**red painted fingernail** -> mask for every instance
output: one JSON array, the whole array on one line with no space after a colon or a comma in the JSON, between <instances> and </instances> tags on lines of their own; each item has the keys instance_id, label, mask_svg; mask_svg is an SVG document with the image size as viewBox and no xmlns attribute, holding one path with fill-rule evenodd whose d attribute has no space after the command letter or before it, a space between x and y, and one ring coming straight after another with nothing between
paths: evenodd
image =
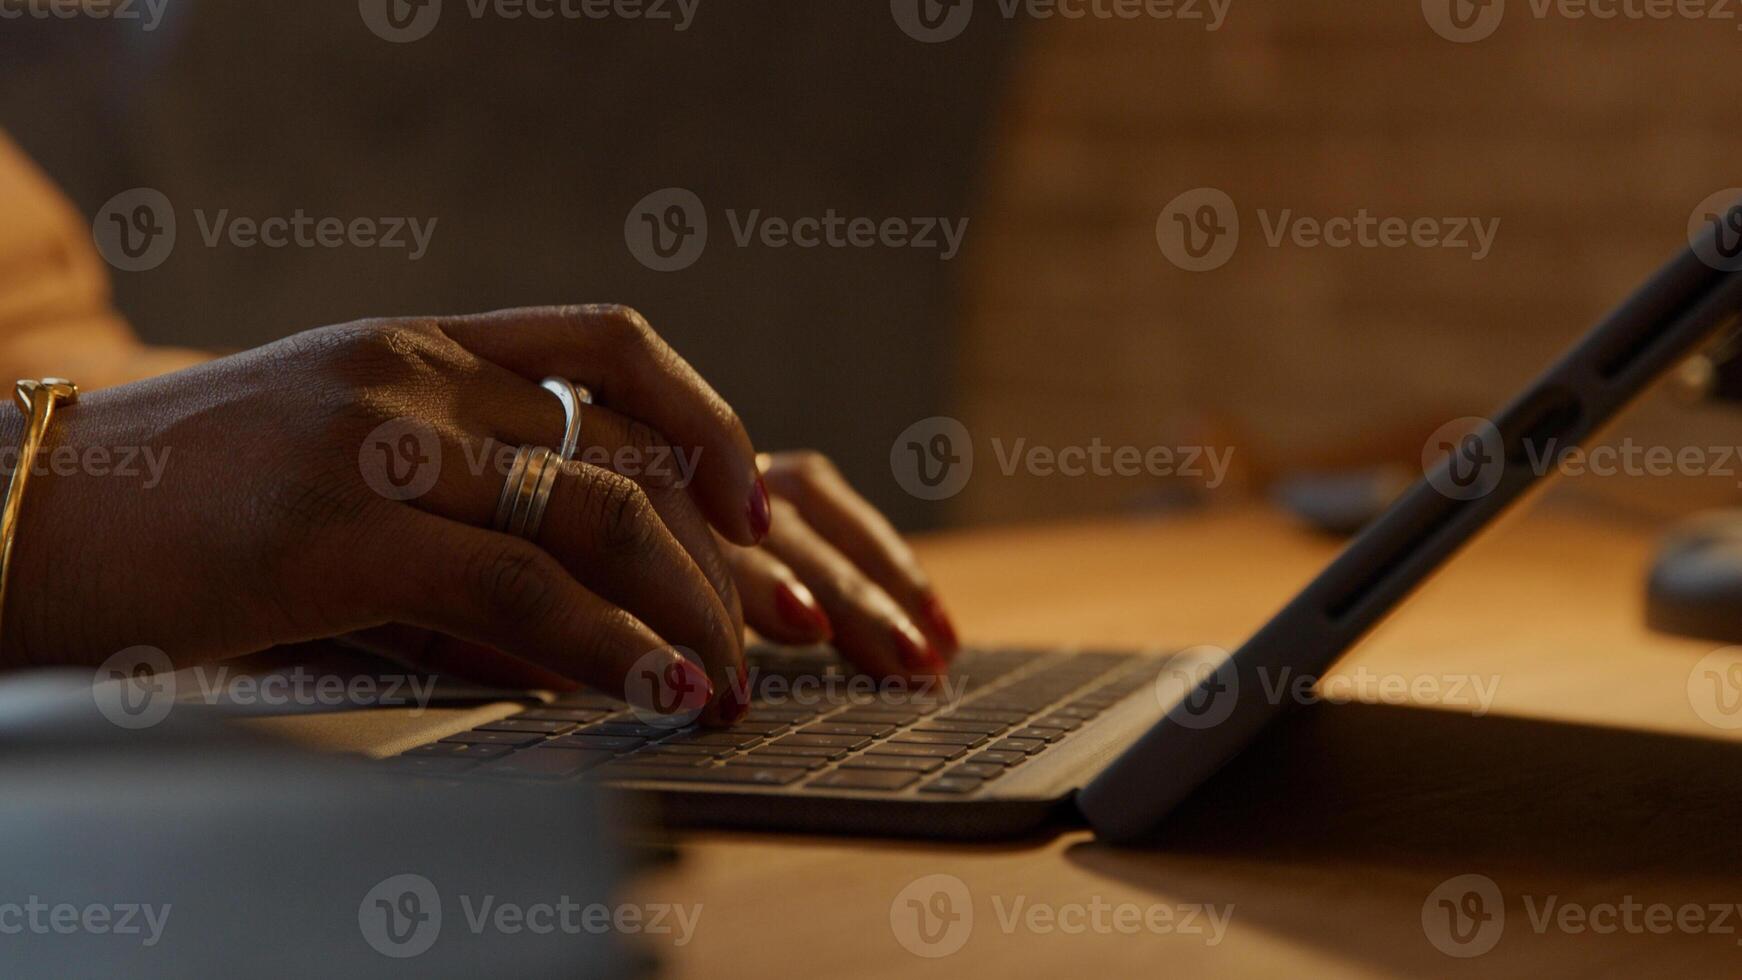
<instances>
[{"instance_id":1,"label":"red painted fingernail","mask_svg":"<svg viewBox=\"0 0 1742 980\"><path fill-rule=\"evenodd\" d=\"M729 684L720 702L722 720L727 724L735 723L743 718L749 707L749 684L746 669L741 665L737 668L738 674L736 682Z\"/></svg>"},{"instance_id":2,"label":"red painted fingernail","mask_svg":"<svg viewBox=\"0 0 1742 980\"><path fill-rule=\"evenodd\" d=\"M758 476L750 496L747 511L748 521L755 539L759 542L767 536L771 528L772 517L768 494L763 480Z\"/></svg>"},{"instance_id":3,"label":"red painted fingernail","mask_svg":"<svg viewBox=\"0 0 1742 980\"><path fill-rule=\"evenodd\" d=\"M960 645L958 634L951 618L935 594L928 593L922 601L923 614L935 635L940 639L949 651L954 652Z\"/></svg>"},{"instance_id":4,"label":"red painted fingernail","mask_svg":"<svg viewBox=\"0 0 1742 980\"><path fill-rule=\"evenodd\" d=\"M945 672L947 667L943 660L933 651L916 628L910 623L904 621L895 625L892 632L903 663L909 670L937 674Z\"/></svg>"},{"instance_id":5,"label":"red painted fingernail","mask_svg":"<svg viewBox=\"0 0 1742 980\"><path fill-rule=\"evenodd\" d=\"M678 654L672 666L681 674L681 678L674 678L673 686L680 697L679 712L700 711L713 699L715 689L705 670L701 666Z\"/></svg>"},{"instance_id":6,"label":"red painted fingernail","mask_svg":"<svg viewBox=\"0 0 1742 980\"><path fill-rule=\"evenodd\" d=\"M776 606L784 621L807 636L817 638L819 642L827 642L833 638L832 624L808 588L797 582L790 583L782 582L776 588Z\"/></svg>"}]
</instances>

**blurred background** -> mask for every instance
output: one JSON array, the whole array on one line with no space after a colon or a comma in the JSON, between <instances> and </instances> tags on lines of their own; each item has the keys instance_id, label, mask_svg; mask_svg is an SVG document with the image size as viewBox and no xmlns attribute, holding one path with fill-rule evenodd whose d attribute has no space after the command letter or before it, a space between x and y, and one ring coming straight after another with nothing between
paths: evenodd
<instances>
[{"instance_id":1,"label":"blurred background","mask_svg":"<svg viewBox=\"0 0 1742 980\"><path fill-rule=\"evenodd\" d=\"M119 192L150 186L174 203L181 238L158 268L114 273L116 305L151 342L237 349L343 319L572 301L635 305L738 407L761 446L820 448L901 525L911 529L1232 503L1267 491L1287 475L1387 462L1417 471L1424 440L1449 419L1488 412L1684 242L1695 205L1735 184L1742 137L1732 124L1737 19L1581 20L1516 2L1489 36L1464 44L1436 32L1428 3L1232 1L1219 24L1208 0L1178 5L1172 18L1045 17L990 1L949 9L929 1L698 3L686 28L644 17L512 19L450 0L427 37L393 44L369 27L370 0L164 0L156 29L106 18L0 20L0 124L91 220ZM385 249L204 247L195 215L436 218L427 255ZM959 255L918 247L781 248L735 241L733 221L755 210L770 216L968 220ZM1023 446L1209 447L1234 453L1228 479L1003 474L998 455ZM1497 230L1485 256L1454 247L1339 248L1267 242L1266 223L1285 213L1321 221L1365 213L1380 218L1473 219ZM1232 257L1205 272L1180 267L1157 242L1170 202L1199 187L1225 192L1243 228ZM656 272L630 246L636 208L665 187L692 191L709 216L707 248L688 268ZM904 431L934 415L960 419L977 455L972 479L942 500L911 493L898 473ZM1736 474L1672 480L1564 480L1556 493L1655 518L1737 497ZM1671 446L1742 443L1739 419L1657 393L1609 436ZM916 40L912 13L954 17L943 40Z\"/></svg>"}]
</instances>

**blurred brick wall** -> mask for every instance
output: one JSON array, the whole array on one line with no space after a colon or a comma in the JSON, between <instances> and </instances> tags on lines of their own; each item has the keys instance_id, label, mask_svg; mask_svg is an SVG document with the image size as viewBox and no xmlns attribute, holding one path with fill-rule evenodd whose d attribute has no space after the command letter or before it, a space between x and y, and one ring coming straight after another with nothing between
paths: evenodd
<instances>
[{"instance_id":1,"label":"blurred brick wall","mask_svg":"<svg viewBox=\"0 0 1742 980\"><path fill-rule=\"evenodd\" d=\"M1249 487L1271 472L1367 456L1416 461L1425 437L1446 419L1488 412L1684 241L1690 211L1712 192L1742 184L1735 58L1739 20L1653 22L1538 19L1526 0L1513 0L1492 37L1456 44L1433 32L1418 2L1235 2L1219 32L1176 21L1047 20L1030 22L972 235L962 312L965 375L956 408L977 442L975 477L951 505L958 520L988 521L1126 508L1166 495L1164 480L999 477L988 439L1026 437L1031 443L1232 443ZM1474 217L1501 222L1493 252L1481 262L1458 250L1268 247L1257 209L1331 216ZM1176 194L1205 185L1227 191L1238 207L1243 232L1234 258L1216 271L1182 272L1156 245L1157 215ZM1689 410L1660 395L1647 400L1612 436L1680 443L1742 442L1742 417L1711 409ZM1663 481L1573 481L1570 489L1660 514L1736 496L1736 479L1707 478L1670 487Z\"/></svg>"}]
</instances>

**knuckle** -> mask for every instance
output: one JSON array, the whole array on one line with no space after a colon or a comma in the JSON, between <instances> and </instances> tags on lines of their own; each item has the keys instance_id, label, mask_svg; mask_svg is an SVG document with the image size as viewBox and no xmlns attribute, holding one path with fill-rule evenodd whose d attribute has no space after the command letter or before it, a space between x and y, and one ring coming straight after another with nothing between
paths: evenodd
<instances>
[{"instance_id":1,"label":"knuckle","mask_svg":"<svg viewBox=\"0 0 1742 980\"><path fill-rule=\"evenodd\" d=\"M654 331L647 319L638 311L628 306L619 304L601 304L575 308L573 313L581 323L601 336L607 346L616 349L625 349L648 346L654 336Z\"/></svg>"},{"instance_id":2,"label":"knuckle","mask_svg":"<svg viewBox=\"0 0 1742 980\"><path fill-rule=\"evenodd\" d=\"M626 445L632 448L636 455L637 471L635 475L643 486L653 490L667 490L676 488L679 480L671 447L660 434L644 423L637 421L630 421L626 435Z\"/></svg>"},{"instance_id":3,"label":"knuckle","mask_svg":"<svg viewBox=\"0 0 1742 980\"><path fill-rule=\"evenodd\" d=\"M658 521L649 497L635 481L610 471L597 468L587 468L580 478L586 481L583 490L588 506L588 513L596 540L602 550L610 554L631 560L645 557L653 551L657 541L654 530Z\"/></svg>"},{"instance_id":4,"label":"knuckle","mask_svg":"<svg viewBox=\"0 0 1742 980\"><path fill-rule=\"evenodd\" d=\"M515 544L495 544L476 550L465 564L465 584L485 615L494 619L542 619L552 613L558 600L558 578L551 559L537 548Z\"/></svg>"},{"instance_id":5,"label":"knuckle","mask_svg":"<svg viewBox=\"0 0 1742 980\"><path fill-rule=\"evenodd\" d=\"M832 460L826 454L813 450L803 450L795 453L793 463L795 471L803 481L818 486L839 477L839 472Z\"/></svg>"},{"instance_id":6,"label":"knuckle","mask_svg":"<svg viewBox=\"0 0 1742 980\"><path fill-rule=\"evenodd\" d=\"M346 326L336 365L342 379L358 386L371 386L404 382L428 374L433 368L446 365L448 359L440 333L432 322L423 320L376 319L361 321Z\"/></svg>"},{"instance_id":7,"label":"knuckle","mask_svg":"<svg viewBox=\"0 0 1742 980\"><path fill-rule=\"evenodd\" d=\"M810 449L788 454L781 471L785 478L776 480L776 484L780 490L807 505L832 488L838 486L842 479L837 468L830 458L822 453Z\"/></svg>"}]
</instances>

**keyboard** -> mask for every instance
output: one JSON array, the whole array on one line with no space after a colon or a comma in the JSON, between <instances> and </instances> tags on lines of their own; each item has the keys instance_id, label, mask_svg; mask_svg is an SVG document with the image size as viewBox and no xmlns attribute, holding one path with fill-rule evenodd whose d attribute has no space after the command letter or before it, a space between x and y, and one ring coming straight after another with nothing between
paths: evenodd
<instances>
[{"instance_id":1,"label":"keyboard","mask_svg":"<svg viewBox=\"0 0 1742 980\"><path fill-rule=\"evenodd\" d=\"M382 761L394 771L431 776L544 780L591 779L609 782L654 782L695 786L784 788L800 794L864 793L967 797L1068 740L1113 705L1153 683L1161 661L1113 653L1001 650L964 651L947 677L934 683L888 684L844 672L833 654L758 647L749 652L752 699L746 717L727 730L674 725L597 692L574 693Z\"/></svg>"}]
</instances>

